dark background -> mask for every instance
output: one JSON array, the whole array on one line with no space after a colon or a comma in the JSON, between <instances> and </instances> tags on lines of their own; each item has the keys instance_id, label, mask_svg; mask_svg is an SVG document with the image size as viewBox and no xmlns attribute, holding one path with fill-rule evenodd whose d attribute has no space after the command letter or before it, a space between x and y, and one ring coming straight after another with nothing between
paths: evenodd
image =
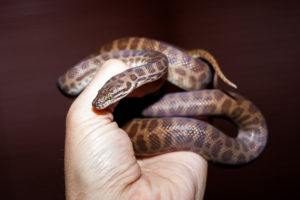
<instances>
[{"instance_id":1,"label":"dark background","mask_svg":"<svg viewBox=\"0 0 300 200\"><path fill-rule=\"evenodd\" d=\"M77 1L27 0L28 1L0 0L0 7L0 141L0 199L64 199L64 179L63 164L65 117L72 100L61 95L55 85L57 77L73 64L96 50L105 42L124 36L145 36L166 41L185 48L203 48L212 52L219 61L225 74L239 85L239 91L254 101L264 114L269 126L270 138L266 151L254 162L239 168L224 167L209 163L209 169L205 199L295 199L295 195L299 194L299 135L299 96L300 30L300 4L295 1L199 1L111 1Z\"/></svg>"}]
</instances>

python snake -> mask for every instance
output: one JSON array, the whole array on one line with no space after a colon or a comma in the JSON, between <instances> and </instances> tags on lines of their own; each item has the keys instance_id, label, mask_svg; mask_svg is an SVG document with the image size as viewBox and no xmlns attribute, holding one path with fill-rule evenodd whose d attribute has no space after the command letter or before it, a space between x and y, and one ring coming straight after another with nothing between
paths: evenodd
<instances>
[{"instance_id":1,"label":"python snake","mask_svg":"<svg viewBox=\"0 0 300 200\"><path fill-rule=\"evenodd\" d=\"M150 118L133 119L122 128L126 131L131 139L136 156L151 156L174 151L186 150L198 153L206 159L216 162L228 164L243 164L255 159L265 148L268 133L265 119L260 111L252 102L233 92L228 93L218 89L206 89L208 84L213 81L213 74L208 64L213 68L217 76L230 86L237 87L228 80L222 72L213 56L203 50L195 50L187 51L164 42L146 38L130 37L115 40L102 46L100 52L85 59L73 67L58 79L58 85L65 94L72 95L78 95L89 83L93 78L98 68L106 61L113 58L123 60L131 68L112 77L99 91L92 104L97 109L104 109L116 103L136 90L157 81L166 79L173 84L187 91L183 92L167 94L158 101L148 107L143 111L143 115ZM231 119L238 126L238 136L234 138L226 135L218 129L206 122L191 117L201 115L223 115ZM153 92L161 86L162 82L152 89L142 90L144 95Z\"/></svg>"}]
</instances>

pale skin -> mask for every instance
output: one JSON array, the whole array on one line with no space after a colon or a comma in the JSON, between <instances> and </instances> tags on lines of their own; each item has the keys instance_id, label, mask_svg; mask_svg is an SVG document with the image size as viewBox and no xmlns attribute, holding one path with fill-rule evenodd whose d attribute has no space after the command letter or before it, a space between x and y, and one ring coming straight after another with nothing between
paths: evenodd
<instances>
[{"instance_id":1,"label":"pale skin","mask_svg":"<svg viewBox=\"0 0 300 200\"><path fill-rule=\"evenodd\" d=\"M196 199L202 199L204 194L207 171L207 162L200 156L192 152L173 152L149 158L141 159L135 159L134 152L130 140L126 133L113 121L113 116L110 110L97 111L93 109L91 103L97 92L106 81L114 75L123 71L128 68L123 62L116 60L109 60L101 68L92 82L77 98L72 105L67 115L66 128L65 159L65 170L66 198L69 200L124 199L128 199L132 200L137 199L185 199L189 200Z\"/></svg>"}]
</instances>

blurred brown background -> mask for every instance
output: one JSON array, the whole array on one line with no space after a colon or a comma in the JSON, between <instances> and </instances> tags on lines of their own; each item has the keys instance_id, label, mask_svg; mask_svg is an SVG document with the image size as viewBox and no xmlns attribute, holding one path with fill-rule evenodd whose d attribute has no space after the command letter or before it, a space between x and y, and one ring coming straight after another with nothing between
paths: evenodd
<instances>
[{"instance_id":1,"label":"blurred brown background","mask_svg":"<svg viewBox=\"0 0 300 200\"><path fill-rule=\"evenodd\" d=\"M269 126L270 138L266 151L254 162L239 168L219 166L210 163L205 199L296 199L294 195L299 195L299 145L299 107L300 97L299 93L300 33L300 2L287 0L275 1L157 1L70 1L36 0L21 1L13 0L0 0L0 74L0 183L1 199L64 199L64 183L63 162L65 117L72 100L61 95L55 86L57 77L73 64L98 49L103 43L122 36L145 36L166 41L185 48L199 47L211 51L219 61L225 74L239 85L239 91L254 101L264 114Z\"/></svg>"}]
</instances>

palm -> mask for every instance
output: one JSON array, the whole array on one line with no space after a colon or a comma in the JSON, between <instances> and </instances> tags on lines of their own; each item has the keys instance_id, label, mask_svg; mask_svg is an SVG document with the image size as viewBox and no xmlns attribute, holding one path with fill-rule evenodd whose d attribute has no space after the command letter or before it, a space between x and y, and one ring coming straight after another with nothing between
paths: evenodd
<instances>
[{"instance_id":1,"label":"palm","mask_svg":"<svg viewBox=\"0 0 300 200\"><path fill-rule=\"evenodd\" d=\"M97 85L92 83L75 101L69 111L67 119L67 130L65 154L66 181L67 193L67 197L71 198L75 196L93 195L105 199L115 199L119 198L126 199L198 199L203 196L206 177L206 161L199 156L191 152L175 152L144 159L136 159L133 150L130 140L126 133L113 122L113 117L111 113L106 111L96 112L91 108L90 101L95 95L99 84L99 81ZM87 187L90 192L81 194L82 187Z\"/></svg>"}]
</instances>

